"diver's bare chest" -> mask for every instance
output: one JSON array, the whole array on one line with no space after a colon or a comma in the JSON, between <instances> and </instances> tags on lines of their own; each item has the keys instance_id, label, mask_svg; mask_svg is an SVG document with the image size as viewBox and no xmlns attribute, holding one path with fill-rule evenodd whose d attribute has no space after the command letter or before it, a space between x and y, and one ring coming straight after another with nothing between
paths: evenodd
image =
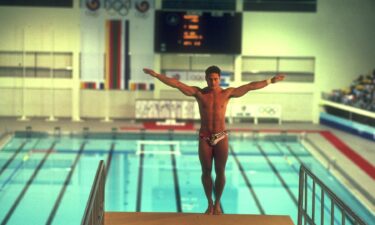
<instances>
[{"instance_id":1,"label":"diver's bare chest","mask_svg":"<svg viewBox=\"0 0 375 225\"><path fill-rule=\"evenodd\" d=\"M228 100L227 100L225 95L221 94L205 94L207 95L203 95L197 100L201 103L199 105L204 108L208 108L213 109L211 108L217 109L224 108L226 105Z\"/></svg>"}]
</instances>

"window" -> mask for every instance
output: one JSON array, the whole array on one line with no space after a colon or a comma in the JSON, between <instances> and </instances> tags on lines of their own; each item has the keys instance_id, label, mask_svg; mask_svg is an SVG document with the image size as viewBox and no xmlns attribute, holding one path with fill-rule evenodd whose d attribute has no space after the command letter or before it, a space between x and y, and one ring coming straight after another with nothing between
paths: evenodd
<instances>
[{"instance_id":1,"label":"window","mask_svg":"<svg viewBox=\"0 0 375 225\"><path fill-rule=\"evenodd\" d=\"M305 82L310 83L314 82L315 61L315 57L275 57L247 56L243 56L242 61L242 81L263 80L280 73L288 75L288 81L293 82Z\"/></svg>"}]
</instances>

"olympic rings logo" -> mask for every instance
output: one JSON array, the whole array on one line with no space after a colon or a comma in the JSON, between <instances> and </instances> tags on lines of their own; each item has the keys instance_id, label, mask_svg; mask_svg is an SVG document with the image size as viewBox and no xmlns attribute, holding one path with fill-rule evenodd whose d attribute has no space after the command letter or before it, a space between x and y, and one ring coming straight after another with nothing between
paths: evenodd
<instances>
[{"instance_id":1,"label":"olympic rings logo","mask_svg":"<svg viewBox=\"0 0 375 225\"><path fill-rule=\"evenodd\" d=\"M259 107L258 110L259 113L265 115L276 115L274 114L278 113L278 109L275 108L270 106L265 106L263 107Z\"/></svg>"},{"instance_id":2,"label":"olympic rings logo","mask_svg":"<svg viewBox=\"0 0 375 225\"><path fill-rule=\"evenodd\" d=\"M129 12L131 4L131 1L129 0L106 0L105 3L105 7L108 13L112 15L116 15L117 14L121 16L126 16Z\"/></svg>"}]
</instances>

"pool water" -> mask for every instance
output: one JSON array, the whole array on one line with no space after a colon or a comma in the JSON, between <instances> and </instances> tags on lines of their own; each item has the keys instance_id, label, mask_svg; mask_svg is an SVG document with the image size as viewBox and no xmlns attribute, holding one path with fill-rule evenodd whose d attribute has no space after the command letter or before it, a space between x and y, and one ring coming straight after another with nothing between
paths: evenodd
<instances>
[{"instance_id":1,"label":"pool water","mask_svg":"<svg viewBox=\"0 0 375 225\"><path fill-rule=\"evenodd\" d=\"M1 224L35 224L79 224L82 218L99 161L103 159L107 166L105 211L150 212L175 212L200 213L205 211L207 204L200 179L201 171L197 153L198 140L195 134L168 133L125 133L113 138L111 134L98 134L87 137L80 135L67 135L55 136L42 133L34 133L29 137L24 133L17 133L0 152L0 218ZM370 224L375 221L373 213L369 211L352 195L305 149L296 136L287 136L263 135L254 138L252 134L241 134L231 133L230 138L230 146L226 172L226 184L221 203L224 213L235 214L256 214L289 215L297 225L297 212L299 167L302 162L316 174L365 221ZM330 224L329 218L325 215L325 224ZM328 200L326 210L331 208ZM334 224L341 224L337 218ZM316 210L318 220L320 210Z\"/></svg>"}]
</instances>

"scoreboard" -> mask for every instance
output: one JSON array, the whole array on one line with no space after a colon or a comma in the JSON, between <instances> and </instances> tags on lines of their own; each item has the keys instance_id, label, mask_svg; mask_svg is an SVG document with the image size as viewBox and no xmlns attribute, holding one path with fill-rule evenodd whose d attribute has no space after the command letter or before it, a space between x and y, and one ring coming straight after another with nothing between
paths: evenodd
<instances>
[{"instance_id":1,"label":"scoreboard","mask_svg":"<svg viewBox=\"0 0 375 225\"><path fill-rule=\"evenodd\" d=\"M167 11L156 11L155 16L155 42L154 44L155 52L162 53L178 53L229 54L241 54L242 32L242 14L234 12L193 12L181 11L177 12Z\"/></svg>"}]
</instances>

